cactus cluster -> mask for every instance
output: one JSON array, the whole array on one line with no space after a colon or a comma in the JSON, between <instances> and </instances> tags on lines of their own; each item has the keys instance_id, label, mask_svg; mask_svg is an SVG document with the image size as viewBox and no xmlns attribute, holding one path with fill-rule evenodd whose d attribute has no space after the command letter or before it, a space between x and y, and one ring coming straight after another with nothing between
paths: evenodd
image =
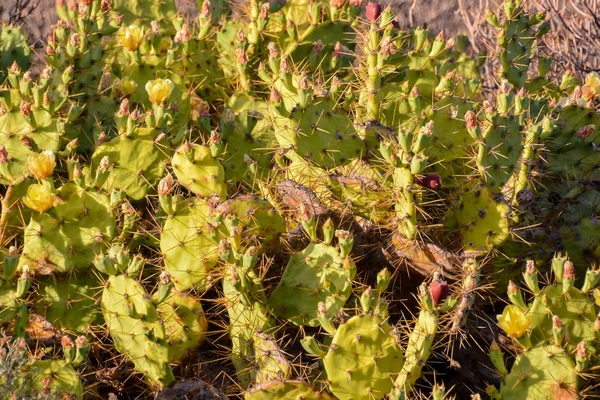
<instances>
[{"instance_id":1,"label":"cactus cluster","mask_svg":"<svg viewBox=\"0 0 600 400\"><path fill-rule=\"evenodd\" d=\"M232 381L223 391L250 399L404 399L431 394L434 399L450 398L449 381L430 384L430 358L444 359L437 349L450 347L467 330L488 272L499 295L508 287L509 304L498 320L516 357L509 371L499 346L494 342L489 355L500 376L486 391L492 398L557 398L595 385L600 298L597 269L582 269L600 259L600 99L600 77L592 72L582 82L567 72L558 83L547 78L549 60L537 56L537 41L549 30L543 14L530 14L520 0L506 0L500 13L487 12L487 21L497 29L499 68L496 87L484 88L480 70L488 57L472 54L466 37L452 38L420 28L400 28L392 8L356 0L202 1L195 19L179 17L174 0L83 0L56 4L60 21L53 27L45 48L47 63L38 75L29 66L30 47L15 26L0 29L0 325L12 335L21 355L1 381L11 379L13 398L21 387L74 398L103 396L106 384L123 391L107 371L139 381L140 398L199 372L206 377L206 353L226 362ZM527 259L523 291L514 283ZM541 286L537 276L550 270L554 279ZM420 282L399 295L397 286L416 281ZM410 314L398 311L401 299L412 307ZM36 334L41 320L49 335Z\"/></svg>"}]
</instances>

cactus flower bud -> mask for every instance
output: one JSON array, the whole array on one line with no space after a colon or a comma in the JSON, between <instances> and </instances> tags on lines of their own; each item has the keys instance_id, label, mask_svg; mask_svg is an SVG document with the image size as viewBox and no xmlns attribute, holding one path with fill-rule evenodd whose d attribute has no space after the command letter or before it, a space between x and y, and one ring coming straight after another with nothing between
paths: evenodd
<instances>
[{"instance_id":1,"label":"cactus flower bud","mask_svg":"<svg viewBox=\"0 0 600 400\"><path fill-rule=\"evenodd\" d=\"M276 44L273 42L269 42L267 48L269 51L269 58L275 58L279 57L279 52L278 52Z\"/></svg>"},{"instance_id":2,"label":"cactus flower bud","mask_svg":"<svg viewBox=\"0 0 600 400\"><path fill-rule=\"evenodd\" d=\"M41 180L53 174L53 172L56 165L55 157L54 153L50 150L46 150L39 154L33 153L28 156L27 163L28 168L30 172L36 179Z\"/></svg>"},{"instance_id":3,"label":"cactus flower bud","mask_svg":"<svg viewBox=\"0 0 600 400\"><path fill-rule=\"evenodd\" d=\"M126 76L125 75L118 83L118 87L119 89L123 94L128 96L133 94L137 88L137 83L132 79Z\"/></svg>"},{"instance_id":4,"label":"cactus flower bud","mask_svg":"<svg viewBox=\"0 0 600 400\"><path fill-rule=\"evenodd\" d=\"M438 279L434 279L429 286L429 289L433 305L435 306L443 302L447 298L449 291L449 285L445 281Z\"/></svg>"},{"instance_id":5,"label":"cactus flower bud","mask_svg":"<svg viewBox=\"0 0 600 400\"><path fill-rule=\"evenodd\" d=\"M380 54L389 56L394 54L397 52L397 48L395 44L394 44L392 40L393 40L391 36L386 36L382 41L380 47Z\"/></svg>"},{"instance_id":6,"label":"cactus flower bud","mask_svg":"<svg viewBox=\"0 0 600 400\"><path fill-rule=\"evenodd\" d=\"M118 112L119 115L128 115L129 113L129 101L126 97L120 104Z\"/></svg>"},{"instance_id":7,"label":"cactus flower bud","mask_svg":"<svg viewBox=\"0 0 600 400\"><path fill-rule=\"evenodd\" d=\"M596 127L595 125L592 124L585 126L577 131L574 135L584 140L585 139L591 135L594 131Z\"/></svg>"},{"instance_id":8,"label":"cactus flower bud","mask_svg":"<svg viewBox=\"0 0 600 400\"><path fill-rule=\"evenodd\" d=\"M17 62L15 61L13 61L12 65L9 67L8 72L11 74L18 75L21 73L21 69Z\"/></svg>"},{"instance_id":9,"label":"cactus flower bud","mask_svg":"<svg viewBox=\"0 0 600 400\"><path fill-rule=\"evenodd\" d=\"M465 120L467 129L474 129L476 128L478 123L476 114L471 110L470 110L465 113Z\"/></svg>"},{"instance_id":10,"label":"cactus flower bud","mask_svg":"<svg viewBox=\"0 0 600 400\"><path fill-rule=\"evenodd\" d=\"M347 0L332 0L331 2L331 6L337 8L341 8L345 5L346 1Z\"/></svg>"},{"instance_id":11,"label":"cactus flower bud","mask_svg":"<svg viewBox=\"0 0 600 400\"><path fill-rule=\"evenodd\" d=\"M22 100L20 104L20 111L22 115L22 116L27 117L31 113L31 109L32 105L31 103L24 100Z\"/></svg>"},{"instance_id":12,"label":"cactus flower bud","mask_svg":"<svg viewBox=\"0 0 600 400\"><path fill-rule=\"evenodd\" d=\"M61 345L63 348L64 349L70 349L76 346L75 345L75 344L69 336L65 335L61 337Z\"/></svg>"},{"instance_id":13,"label":"cactus flower bud","mask_svg":"<svg viewBox=\"0 0 600 400\"><path fill-rule=\"evenodd\" d=\"M124 28L119 38L119 40L126 49L130 51L136 51L139 47L141 43L143 34L143 30L138 26L134 25L130 25L129 27Z\"/></svg>"},{"instance_id":14,"label":"cactus flower bud","mask_svg":"<svg viewBox=\"0 0 600 400\"><path fill-rule=\"evenodd\" d=\"M7 162L9 157L6 149L5 146L1 145L0 146L0 163L2 163Z\"/></svg>"},{"instance_id":15,"label":"cactus flower bud","mask_svg":"<svg viewBox=\"0 0 600 400\"><path fill-rule=\"evenodd\" d=\"M270 102L274 103L278 103L282 101L282 97L280 93L273 87L272 89L271 87L270 98Z\"/></svg>"},{"instance_id":16,"label":"cactus flower bud","mask_svg":"<svg viewBox=\"0 0 600 400\"><path fill-rule=\"evenodd\" d=\"M164 196L168 194L172 189L174 185L174 180L172 176L173 175L168 174L167 176L163 177L160 181L158 185L157 190L159 196Z\"/></svg>"},{"instance_id":17,"label":"cactus flower bud","mask_svg":"<svg viewBox=\"0 0 600 400\"><path fill-rule=\"evenodd\" d=\"M567 260L564 264L563 280L564 279L574 280L575 278L575 268L573 263L569 260Z\"/></svg>"},{"instance_id":18,"label":"cactus flower bud","mask_svg":"<svg viewBox=\"0 0 600 400\"><path fill-rule=\"evenodd\" d=\"M110 160L108 156L104 156L100 161L98 169L104 172L108 171L110 167Z\"/></svg>"},{"instance_id":19,"label":"cactus flower bud","mask_svg":"<svg viewBox=\"0 0 600 400\"><path fill-rule=\"evenodd\" d=\"M200 15L202 17L209 17L211 16L210 7L210 1L208 0L204 0L201 6Z\"/></svg>"},{"instance_id":20,"label":"cactus flower bud","mask_svg":"<svg viewBox=\"0 0 600 400\"><path fill-rule=\"evenodd\" d=\"M191 38L191 33L189 29L188 24L184 23L182 26L181 30L175 35L174 40L175 42L180 43L184 43L190 40Z\"/></svg>"},{"instance_id":21,"label":"cactus flower bud","mask_svg":"<svg viewBox=\"0 0 600 400\"><path fill-rule=\"evenodd\" d=\"M268 18L268 16L270 5L268 2L266 2L261 5L261 6L259 14L259 19L260 19L264 20Z\"/></svg>"},{"instance_id":22,"label":"cactus flower bud","mask_svg":"<svg viewBox=\"0 0 600 400\"><path fill-rule=\"evenodd\" d=\"M497 317L499 325L506 333L509 337L518 338L525 334L531 325L531 318L527 315L518 307L514 305L507 305L502 314Z\"/></svg>"},{"instance_id":23,"label":"cactus flower bud","mask_svg":"<svg viewBox=\"0 0 600 400\"><path fill-rule=\"evenodd\" d=\"M102 11L108 11L111 7L111 0L101 0L100 9Z\"/></svg>"},{"instance_id":24,"label":"cactus flower bud","mask_svg":"<svg viewBox=\"0 0 600 400\"><path fill-rule=\"evenodd\" d=\"M41 213L44 212L53 207L55 201L55 197L51 190L50 186L45 184L31 184L27 190L27 195L23 199L23 203L28 207L32 209Z\"/></svg>"},{"instance_id":25,"label":"cactus flower bud","mask_svg":"<svg viewBox=\"0 0 600 400\"><path fill-rule=\"evenodd\" d=\"M370 2L366 7L366 16L369 21L369 22L374 23L377 21L380 16L382 11L381 6L379 3Z\"/></svg>"},{"instance_id":26,"label":"cactus flower bud","mask_svg":"<svg viewBox=\"0 0 600 400\"><path fill-rule=\"evenodd\" d=\"M158 78L158 79L151 81L147 81L145 88L149 96L150 102L156 105L160 105L169 99L174 88L174 84L171 80Z\"/></svg>"},{"instance_id":27,"label":"cactus flower bud","mask_svg":"<svg viewBox=\"0 0 600 400\"><path fill-rule=\"evenodd\" d=\"M244 49L239 48L235 50L236 56L238 63L244 65L248 63L248 59L245 51L244 50Z\"/></svg>"},{"instance_id":28,"label":"cactus flower bud","mask_svg":"<svg viewBox=\"0 0 600 400\"><path fill-rule=\"evenodd\" d=\"M423 187L436 191L441 187L442 183L440 175L436 174L430 174L426 175L419 175L415 177L415 183Z\"/></svg>"}]
</instances>

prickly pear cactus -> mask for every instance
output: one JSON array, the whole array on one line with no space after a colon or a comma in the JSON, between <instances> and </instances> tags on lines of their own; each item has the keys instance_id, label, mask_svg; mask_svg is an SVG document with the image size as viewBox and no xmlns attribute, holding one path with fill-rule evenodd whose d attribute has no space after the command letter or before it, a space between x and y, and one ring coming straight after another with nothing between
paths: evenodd
<instances>
[{"instance_id":1,"label":"prickly pear cactus","mask_svg":"<svg viewBox=\"0 0 600 400\"><path fill-rule=\"evenodd\" d=\"M8 69L14 66L24 71L28 70L30 63L30 55L31 51L29 45L25 36L19 28L12 26L2 26L0 29L0 82L3 82L7 76Z\"/></svg>"}]
</instances>

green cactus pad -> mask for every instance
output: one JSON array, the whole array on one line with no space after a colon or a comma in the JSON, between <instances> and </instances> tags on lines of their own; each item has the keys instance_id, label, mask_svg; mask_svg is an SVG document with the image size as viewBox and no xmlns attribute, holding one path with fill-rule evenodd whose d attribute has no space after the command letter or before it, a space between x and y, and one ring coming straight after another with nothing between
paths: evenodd
<instances>
[{"instance_id":1,"label":"green cactus pad","mask_svg":"<svg viewBox=\"0 0 600 400\"><path fill-rule=\"evenodd\" d=\"M25 373L26 375L30 375L33 380L33 384L38 390L42 390L44 387L48 387L50 392L58 397L60 394L62 398L77 399L83 399L83 385L76 371L65 360L36 360L29 364Z\"/></svg>"},{"instance_id":2,"label":"green cactus pad","mask_svg":"<svg viewBox=\"0 0 600 400\"><path fill-rule=\"evenodd\" d=\"M465 192L459 202L455 216L462 232L462 239L465 249L469 251L486 251L503 243L510 235L508 218L511 208L500 195L494 195L488 187L484 186L478 186Z\"/></svg>"},{"instance_id":3,"label":"green cactus pad","mask_svg":"<svg viewBox=\"0 0 600 400\"><path fill-rule=\"evenodd\" d=\"M16 61L22 71L26 71L29 67L30 63L30 56L31 50L25 36L20 29L13 26L2 26L0 29L0 83L3 82L7 75L7 69Z\"/></svg>"},{"instance_id":4,"label":"green cactus pad","mask_svg":"<svg viewBox=\"0 0 600 400\"><path fill-rule=\"evenodd\" d=\"M595 307L593 302L587 294L574 287L570 287L567 292L563 293L563 285L549 285L544 288L540 294L536 296L528 312L531 317L532 342L551 339L552 325L552 316L558 316L568 332L569 341L566 346L567 351L573 352L580 341L593 342L595 338L594 322L596 318Z\"/></svg>"},{"instance_id":5,"label":"green cactus pad","mask_svg":"<svg viewBox=\"0 0 600 400\"><path fill-rule=\"evenodd\" d=\"M218 257L217 251L218 237L208 233L208 229L215 229L208 225L210 209L206 201L198 198L183 207L172 216L168 217L161 232L160 245L161 251L165 258L165 269L170 275L175 288L180 291L184 291L194 287L201 291L206 289L208 283L209 270L216 264Z\"/></svg>"},{"instance_id":6,"label":"green cactus pad","mask_svg":"<svg viewBox=\"0 0 600 400\"><path fill-rule=\"evenodd\" d=\"M109 176L104 185L105 190L111 190L115 189L124 191L132 200L140 200L155 187L158 182L164 175L165 163L172 151L166 141L154 142L160 131L146 128L138 128L129 136L122 135L104 143L96 149L92 157L92 163L95 170L104 156L108 156L113 167Z\"/></svg>"},{"instance_id":7,"label":"green cactus pad","mask_svg":"<svg viewBox=\"0 0 600 400\"><path fill-rule=\"evenodd\" d=\"M100 303L109 332L114 342L115 348L133 362L137 370L145 375L151 383L166 387L174 378L169 363L171 359L170 347L165 339L165 327L159 320L157 312L144 289L138 282L123 275L114 275L109 277L105 285Z\"/></svg>"},{"instance_id":8,"label":"green cactus pad","mask_svg":"<svg viewBox=\"0 0 600 400\"><path fill-rule=\"evenodd\" d=\"M352 292L353 271L344 269L344 261L336 248L322 243L311 243L302 251L291 256L280 282L269 298L269 304L273 309L274 314L281 318L285 318L298 325L318 326L317 306L319 302L325 303L329 315L336 315L346 302Z\"/></svg>"},{"instance_id":9,"label":"green cactus pad","mask_svg":"<svg viewBox=\"0 0 600 400\"><path fill-rule=\"evenodd\" d=\"M371 315L355 316L338 327L323 362L330 383L329 389L339 400L347 400L359 398L379 400L391 390L395 377L403 367L403 355L397 339L393 334L391 326L380 317Z\"/></svg>"},{"instance_id":10,"label":"green cactus pad","mask_svg":"<svg viewBox=\"0 0 600 400\"><path fill-rule=\"evenodd\" d=\"M352 121L345 113L341 113L332 109L332 102L325 99L316 98L304 109L296 108L288 118L276 116L275 121L276 128L275 135L281 147L286 148L293 146L293 152L320 167L328 169L346 164L352 159L363 156L366 152L366 145L358 135Z\"/></svg>"},{"instance_id":11,"label":"green cactus pad","mask_svg":"<svg viewBox=\"0 0 600 400\"><path fill-rule=\"evenodd\" d=\"M0 279L0 326L8 323L17 315L18 311L19 305L16 295L15 286L8 283Z\"/></svg>"},{"instance_id":12,"label":"green cactus pad","mask_svg":"<svg viewBox=\"0 0 600 400\"><path fill-rule=\"evenodd\" d=\"M171 347L171 361L178 361L185 353L188 350L197 348L205 339L208 322L205 315L200 301L190 294L171 290L171 294L162 302L155 307L159 318L164 322L166 338Z\"/></svg>"},{"instance_id":13,"label":"green cactus pad","mask_svg":"<svg viewBox=\"0 0 600 400\"><path fill-rule=\"evenodd\" d=\"M325 393L321 393L314 387L303 381L284 381L276 379L271 381L254 387L245 393L245 400L270 400L274 399L281 400L333 400L333 398Z\"/></svg>"},{"instance_id":14,"label":"green cactus pad","mask_svg":"<svg viewBox=\"0 0 600 400\"><path fill-rule=\"evenodd\" d=\"M46 212L33 215L24 233L24 246L22 256L19 261L19 268L27 264L35 271L42 275L50 275L55 272L67 272L75 268L87 268L91 265L95 255L101 253L116 234L116 221L110 206L108 196L90 190L86 191L73 184L66 184L60 188L57 195L62 202Z\"/></svg>"},{"instance_id":15,"label":"green cactus pad","mask_svg":"<svg viewBox=\"0 0 600 400\"><path fill-rule=\"evenodd\" d=\"M174 20L177 15L177 10L175 1L171 0L162 0L158 1L150 0L137 0L133 1L129 0L115 0L113 3L112 9L123 15L123 22L127 25L141 21L149 27L151 21L161 21L163 24L168 21L169 23Z\"/></svg>"},{"instance_id":16,"label":"green cactus pad","mask_svg":"<svg viewBox=\"0 0 600 400\"><path fill-rule=\"evenodd\" d=\"M44 279L41 283L39 288L40 298L36 306L37 312L59 329L62 328L81 334L88 332L91 325L95 325L100 315L95 300L97 292L100 291L101 283L92 275L68 279L62 276L57 279L49 280Z\"/></svg>"},{"instance_id":17,"label":"green cactus pad","mask_svg":"<svg viewBox=\"0 0 600 400\"><path fill-rule=\"evenodd\" d=\"M244 228L246 233L250 236L257 236L261 238L261 246L267 246L275 241L281 234L286 232L285 220L278 214L273 206L267 201L253 195L239 195L220 204L213 212L219 216L234 215L237 217L239 226Z\"/></svg>"},{"instance_id":18,"label":"green cactus pad","mask_svg":"<svg viewBox=\"0 0 600 400\"><path fill-rule=\"evenodd\" d=\"M540 345L520 355L515 362L510 372L503 380L500 390L503 399L508 400L530 399L535 400L549 400L569 397L577 393L577 375L573 362L564 349L554 345Z\"/></svg>"},{"instance_id":19,"label":"green cactus pad","mask_svg":"<svg viewBox=\"0 0 600 400\"><path fill-rule=\"evenodd\" d=\"M173 156L171 163L176 176L180 183L190 191L200 196L210 196L215 193L222 198L227 198L227 187L225 183L225 172L219 161L212 156L209 147L194 144L190 146L192 151L186 152L186 145L179 147Z\"/></svg>"}]
</instances>

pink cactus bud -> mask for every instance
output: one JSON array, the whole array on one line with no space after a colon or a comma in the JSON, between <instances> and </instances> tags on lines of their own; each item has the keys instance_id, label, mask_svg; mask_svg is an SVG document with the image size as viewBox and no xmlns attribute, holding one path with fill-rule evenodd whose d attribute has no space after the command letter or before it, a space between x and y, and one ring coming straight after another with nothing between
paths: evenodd
<instances>
[{"instance_id":1,"label":"pink cactus bud","mask_svg":"<svg viewBox=\"0 0 600 400\"><path fill-rule=\"evenodd\" d=\"M596 331L600 331L600 317L596 317L594 324L594 328Z\"/></svg>"},{"instance_id":2,"label":"pink cactus bud","mask_svg":"<svg viewBox=\"0 0 600 400\"><path fill-rule=\"evenodd\" d=\"M88 342L86 337L82 335L81 335L77 337L75 341L76 346L80 348L88 345Z\"/></svg>"},{"instance_id":3,"label":"pink cactus bud","mask_svg":"<svg viewBox=\"0 0 600 400\"><path fill-rule=\"evenodd\" d=\"M99 135L96 144L98 146L100 146L107 141L108 141L109 138L108 137L104 131L102 131Z\"/></svg>"},{"instance_id":4,"label":"pink cactus bud","mask_svg":"<svg viewBox=\"0 0 600 400\"><path fill-rule=\"evenodd\" d=\"M235 50L236 56L238 63L243 65L247 64L248 60L246 53L244 50L244 49L239 48Z\"/></svg>"},{"instance_id":5,"label":"pink cactus bud","mask_svg":"<svg viewBox=\"0 0 600 400\"><path fill-rule=\"evenodd\" d=\"M585 341L581 341L577 346L576 351L576 356L579 358L587 359L588 357L588 353Z\"/></svg>"},{"instance_id":6,"label":"pink cactus bud","mask_svg":"<svg viewBox=\"0 0 600 400\"><path fill-rule=\"evenodd\" d=\"M536 273L535 262L532 260L527 260L526 263L526 274L531 275Z\"/></svg>"},{"instance_id":7,"label":"pink cactus bud","mask_svg":"<svg viewBox=\"0 0 600 400\"><path fill-rule=\"evenodd\" d=\"M415 183L419 185L428 189L436 191L440 188L442 184L441 177L437 174L429 174L427 175L419 175L415 177Z\"/></svg>"},{"instance_id":8,"label":"pink cactus bud","mask_svg":"<svg viewBox=\"0 0 600 400\"><path fill-rule=\"evenodd\" d=\"M82 171L79 165L75 165L73 169L73 178L76 179L80 179L82 175Z\"/></svg>"},{"instance_id":9,"label":"pink cactus bud","mask_svg":"<svg viewBox=\"0 0 600 400\"><path fill-rule=\"evenodd\" d=\"M104 156L101 160L98 168L100 171L105 172L109 170L110 166L110 160L108 156Z\"/></svg>"},{"instance_id":10,"label":"pink cactus bud","mask_svg":"<svg viewBox=\"0 0 600 400\"><path fill-rule=\"evenodd\" d=\"M579 130L574 134L578 137L582 139L586 139L588 137L593 133L596 127L596 126L592 124L590 125L585 126Z\"/></svg>"},{"instance_id":11,"label":"pink cactus bud","mask_svg":"<svg viewBox=\"0 0 600 400\"><path fill-rule=\"evenodd\" d=\"M170 274L166 271L162 271L159 276L159 280L160 284L165 285L169 284L171 280L170 279Z\"/></svg>"},{"instance_id":12,"label":"pink cactus bud","mask_svg":"<svg viewBox=\"0 0 600 400\"><path fill-rule=\"evenodd\" d=\"M500 83L499 90L500 92L504 94L506 94L510 93L512 89L512 85L506 80L504 80Z\"/></svg>"},{"instance_id":13,"label":"pink cactus bud","mask_svg":"<svg viewBox=\"0 0 600 400\"><path fill-rule=\"evenodd\" d=\"M581 98L583 93L582 92L581 86L576 86L578 87L575 87L571 97L573 98L571 99L577 100Z\"/></svg>"},{"instance_id":14,"label":"pink cactus bud","mask_svg":"<svg viewBox=\"0 0 600 400\"><path fill-rule=\"evenodd\" d=\"M372 289L371 286L366 286L368 287L364 290L363 295L364 296L366 297L370 297L372 293Z\"/></svg>"},{"instance_id":15,"label":"pink cactus bud","mask_svg":"<svg viewBox=\"0 0 600 400\"><path fill-rule=\"evenodd\" d=\"M327 309L325 303L321 302L318 303L318 308L317 310L319 315L323 316L327 316Z\"/></svg>"},{"instance_id":16,"label":"pink cactus bud","mask_svg":"<svg viewBox=\"0 0 600 400\"><path fill-rule=\"evenodd\" d=\"M75 33L70 37L69 42L69 44L73 46L79 46L80 42L80 38L79 34Z\"/></svg>"},{"instance_id":17,"label":"pink cactus bud","mask_svg":"<svg viewBox=\"0 0 600 400\"><path fill-rule=\"evenodd\" d=\"M234 112L231 109L227 108L224 113L223 119L226 124L233 124L235 121L235 116Z\"/></svg>"},{"instance_id":18,"label":"pink cactus bud","mask_svg":"<svg viewBox=\"0 0 600 400\"><path fill-rule=\"evenodd\" d=\"M269 51L269 58L274 59L278 57L279 57L279 53L277 49L276 44L273 42L269 42L268 46L267 44L267 48Z\"/></svg>"},{"instance_id":19,"label":"pink cactus bud","mask_svg":"<svg viewBox=\"0 0 600 400\"><path fill-rule=\"evenodd\" d=\"M210 7L210 1L208 0L204 0L201 7L200 16L207 18L211 16Z\"/></svg>"},{"instance_id":20,"label":"pink cactus bud","mask_svg":"<svg viewBox=\"0 0 600 400\"><path fill-rule=\"evenodd\" d=\"M346 1L347 0L332 0L330 4L332 5L330 6L337 8L341 8L345 5Z\"/></svg>"},{"instance_id":21,"label":"pink cactus bud","mask_svg":"<svg viewBox=\"0 0 600 400\"><path fill-rule=\"evenodd\" d=\"M454 37L450 37L446 42L445 49L448 50L452 49L456 41Z\"/></svg>"},{"instance_id":22,"label":"pink cactus bud","mask_svg":"<svg viewBox=\"0 0 600 400\"><path fill-rule=\"evenodd\" d=\"M9 67L8 72L11 74L18 75L21 73L21 69L19 65L16 61L13 61L12 65Z\"/></svg>"},{"instance_id":23,"label":"pink cactus bud","mask_svg":"<svg viewBox=\"0 0 600 400\"><path fill-rule=\"evenodd\" d=\"M5 147L6 146L0 145L0 163L4 163L8 161L8 153Z\"/></svg>"},{"instance_id":24,"label":"pink cactus bud","mask_svg":"<svg viewBox=\"0 0 600 400\"><path fill-rule=\"evenodd\" d=\"M309 87L309 82L307 77L306 72L303 72L298 82L299 88L302 90L308 90L310 86Z\"/></svg>"},{"instance_id":25,"label":"pink cactus bud","mask_svg":"<svg viewBox=\"0 0 600 400\"><path fill-rule=\"evenodd\" d=\"M381 14L382 10L381 6L379 3L369 2L369 3L366 7L366 16L369 21L369 22L374 23L377 21Z\"/></svg>"},{"instance_id":26,"label":"pink cactus bud","mask_svg":"<svg viewBox=\"0 0 600 400\"><path fill-rule=\"evenodd\" d=\"M69 336L65 335L66 336L62 336L61 341L61 346L65 349L70 349L74 347L75 345L72 340Z\"/></svg>"},{"instance_id":27,"label":"pink cactus bud","mask_svg":"<svg viewBox=\"0 0 600 400\"><path fill-rule=\"evenodd\" d=\"M160 33L160 26L158 22L156 21L151 21L151 34L154 35L159 35Z\"/></svg>"},{"instance_id":28,"label":"pink cactus bud","mask_svg":"<svg viewBox=\"0 0 600 400\"><path fill-rule=\"evenodd\" d=\"M313 43L313 47L312 52L313 54L318 55L323 51L324 47L322 40L321 41L320 39Z\"/></svg>"},{"instance_id":29,"label":"pink cactus bud","mask_svg":"<svg viewBox=\"0 0 600 400\"><path fill-rule=\"evenodd\" d=\"M395 44L393 43L392 38L391 36L387 36L382 40L380 48L380 54L385 55L392 55L396 53L397 52L397 48Z\"/></svg>"},{"instance_id":30,"label":"pink cactus bud","mask_svg":"<svg viewBox=\"0 0 600 400\"><path fill-rule=\"evenodd\" d=\"M78 138L74 138L76 139L72 139L69 143L68 141L67 148L69 148L74 149L78 147L78 143L79 139Z\"/></svg>"},{"instance_id":31,"label":"pink cactus bud","mask_svg":"<svg viewBox=\"0 0 600 400\"><path fill-rule=\"evenodd\" d=\"M108 11L111 7L111 0L101 0L100 10L103 11Z\"/></svg>"},{"instance_id":32,"label":"pink cactus bud","mask_svg":"<svg viewBox=\"0 0 600 400\"><path fill-rule=\"evenodd\" d=\"M282 97L280 93L273 87L272 89L271 87L270 98L270 102L274 103L278 103L282 101Z\"/></svg>"},{"instance_id":33,"label":"pink cactus bud","mask_svg":"<svg viewBox=\"0 0 600 400\"><path fill-rule=\"evenodd\" d=\"M434 306L442 302L447 298L449 291L449 285L445 281L439 280L433 280L429 286L430 295Z\"/></svg>"},{"instance_id":34,"label":"pink cactus bud","mask_svg":"<svg viewBox=\"0 0 600 400\"><path fill-rule=\"evenodd\" d=\"M259 19L266 20L268 17L269 10L270 6L270 4L266 2L262 4L260 10L259 15Z\"/></svg>"},{"instance_id":35,"label":"pink cactus bud","mask_svg":"<svg viewBox=\"0 0 600 400\"><path fill-rule=\"evenodd\" d=\"M465 115L465 120L467 129L471 130L476 128L478 123L476 114L471 110L469 110Z\"/></svg>"},{"instance_id":36,"label":"pink cactus bud","mask_svg":"<svg viewBox=\"0 0 600 400\"><path fill-rule=\"evenodd\" d=\"M128 115L129 113L129 101L126 97L125 99L123 99L119 107L118 114L121 115Z\"/></svg>"},{"instance_id":37,"label":"pink cactus bud","mask_svg":"<svg viewBox=\"0 0 600 400\"><path fill-rule=\"evenodd\" d=\"M426 136L432 136L433 134L433 130L435 126L435 122L432 120L431 120L421 128L420 132L424 134Z\"/></svg>"},{"instance_id":38,"label":"pink cactus bud","mask_svg":"<svg viewBox=\"0 0 600 400\"><path fill-rule=\"evenodd\" d=\"M574 264L569 260L567 260L564 265L564 273L563 275L564 279L573 280L575 279L576 272L575 269Z\"/></svg>"},{"instance_id":39,"label":"pink cactus bud","mask_svg":"<svg viewBox=\"0 0 600 400\"><path fill-rule=\"evenodd\" d=\"M21 135L20 138L20 140L25 146L30 147L31 147L33 143L33 139L30 137L26 135Z\"/></svg>"},{"instance_id":40,"label":"pink cactus bud","mask_svg":"<svg viewBox=\"0 0 600 400\"><path fill-rule=\"evenodd\" d=\"M140 112L138 108L135 108L129 115L129 119L135 121L139 120L140 116Z\"/></svg>"},{"instance_id":41,"label":"pink cactus bud","mask_svg":"<svg viewBox=\"0 0 600 400\"><path fill-rule=\"evenodd\" d=\"M26 117L30 115L32 104L24 100L22 100L20 104L20 111L22 115L22 116Z\"/></svg>"},{"instance_id":42,"label":"pink cactus bud","mask_svg":"<svg viewBox=\"0 0 600 400\"><path fill-rule=\"evenodd\" d=\"M178 32L174 38L175 42L182 43L188 42L191 38L191 32L190 32L188 24L184 23L182 26L182 29Z\"/></svg>"},{"instance_id":43,"label":"pink cactus bud","mask_svg":"<svg viewBox=\"0 0 600 400\"><path fill-rule=\"evenodd\" d=\"M42 80L48 80L51 78L52 68L53 67L48 66L42 70L42 74L41 72L40 77Z\"/></svg>"},{"instance_id":44,"label":"pink cactus bud","mask_svg":"<svg viewBox=\"0 0 600 400\"><path fill-rule=\"evenodd\" d=\"M237 32L236 37L238 42L240 43L244 43L247 41L247 37L243 30L241 29L240 28Z\"/></svg>"},{"instance_id":45,"label":"pink cactus bud","mask_svg":"<svg viewBox=\"0 0 600 400\"><path fill-rule=\"evenodd\" d=\"M508 295L515 294L518 292L518 288L516 284L511 280L510 279L508 284L507 291Z\"/></svg>"},{"instance_id":46,"label":"pink cactus bud","mask_svg":"<svg viewBox=\"0 0 600 400\"><path fill-rule=\"evenodd\" d=\"M221 138L218 132L214 130L212 130L209 138L209 142L212 144L218 145L219 144L222 142Z\"/></svg>"},{"instance_id":47,"label":"pink cactus bud","mask_svg":"<svg viewBox=\"0 0 600 400\"><path fill-rule=\"evenodd\" d=\"M282 57L280 63L280 69L281 73L286 74L289 72L289 67L287 59L288 58Z\"/></svg>"},{"instance_id":48,"label":"pink cactus bud","mask_svg":"<svg viewBox=\"0 0 600 400\"><path fill-rule=\"evenodd\" d=\"M562 330L563 326L564 326L562 322L558 316L554 315L552 318L552 323L553 329L558 330Z\"/></svg>"},{"instance_id":49,"label":"pink cactus bud","mask_svg":"<svg viewBox=\"0 0 600 400\"><path fill-rule=\"evenodd\" d=\"M32 82L32 73L30 71L26 71L23 76L22 79L23 81L28 83Z\"/></svg>"}]
</instances>

